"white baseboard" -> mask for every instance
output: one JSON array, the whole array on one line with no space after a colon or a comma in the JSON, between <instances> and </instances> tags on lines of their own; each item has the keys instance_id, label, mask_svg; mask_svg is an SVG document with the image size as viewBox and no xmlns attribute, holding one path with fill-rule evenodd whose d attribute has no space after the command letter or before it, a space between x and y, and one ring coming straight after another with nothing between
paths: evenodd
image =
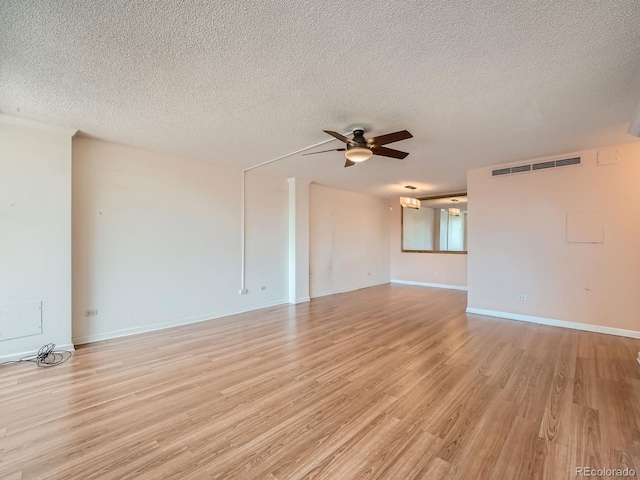
<instances>
[{"instance_id":1,"label":"white baseboard","mask_svg":"<svg viewBox=\"0 0 640 480\"><path fill-rule=\"evenodd\" d=\"M136 327L98 334L78 337L74 337L73 341L75 345L79 345L117 338L170 328L178 326L202 322L228 316L252 311L284 304L288 304L288 299L284 299L260 304L245 308L231 309L215 313L195 316L182 319L178 319L160 323Z\"/></svg>"},{"instance_id":2,"label":"white baseboard","mask_svg":"<svg viewBox=\"0 0 640 480\"><path fill-rule=\"evenodd\" d=\"M392 279L390 283L401 284L430 287L437 288L452 289L457 290L466 291L469 289L465 286L451 285L446 284L442 284L422 282L403 280Z\"/></svg>"},{"instance_id":3,"label":"white baseboard","mask_svg":"<svg viewBox=\"0 0 640 480\"><path fill-rule=\"evenodd\" d=\"M555 319L504 312L468 307L466 310L467 313L507 319L527 322L545 325L585 331L619 336L640 339L640 331L636 331L616 328Z\"/></svg>"},{"instance_id":4,"label":"white baseboard","mask_svg":"<svg viewBox=\"0 0 640 480\"><path fill-rule=\"evenodd\" d=\"M388 280L384 282L368 285L352 286L333 291L324 293L316 294L312 294L310 297L311 299L323 297L343 293L345 293L358 290L372 287L389 283Z\"/></svg>"},{"instance_id":5,"label":"white baseboard","mask_svg":"<svg viewBox=\"0 0 640 480\"><path fill-rule=\"evenodd\" d=\"M290 304L299 304L303 303L310 302L311 299L310 296L305 296L307 297L303 297L293 300L295 301L289 301Z\"/></svg>"},{"instance_id":6,"label":"white baseboard","mask_svg":"<svg viewBox=\"0 0 640 480\"><path fill-rule=\"evenodd\" d=\"M19 360L21 358L29 356L33 356L38 353L38 349L35 350L27 351L19 353L11 354L4 355L0 356L0 363ZM75 351L74 344L65 344L63 345L56 345L56 350Z\"/></svg>"}]
</instances>

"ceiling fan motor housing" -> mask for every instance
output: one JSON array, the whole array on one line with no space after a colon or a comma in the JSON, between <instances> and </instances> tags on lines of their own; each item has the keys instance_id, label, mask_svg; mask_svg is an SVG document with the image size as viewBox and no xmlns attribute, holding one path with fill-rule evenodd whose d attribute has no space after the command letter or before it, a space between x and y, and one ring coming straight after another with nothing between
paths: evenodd
<instances>
[{"instance_id":1,"label":"ceiling fan motor housing","mask_svg":"<svg viewBox=\"0 0 640 480\"><path fill-rule=\"evenodd\" d=\"M364 130L365 129L357 127L359 128L354 128L353 133L354 137L353 138L353 142L357 143L359 145L366 146L367 144L366 140L364 137Z\"/></svg>"}]
</instances>

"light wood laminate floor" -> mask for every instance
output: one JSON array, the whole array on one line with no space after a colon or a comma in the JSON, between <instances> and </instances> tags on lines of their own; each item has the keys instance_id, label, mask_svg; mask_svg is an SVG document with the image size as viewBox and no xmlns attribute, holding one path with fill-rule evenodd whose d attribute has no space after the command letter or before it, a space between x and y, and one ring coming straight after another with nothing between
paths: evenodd
<instances>
[{"instance_id":1,"label":"light wood laminate floor","mask_svg":"<svg viewBox=\"0 0 640 480\"><path fill-rule=\"evenodd\" d=\"M574 467L640 468L640 366L635 360L640 344L637 340L465 314L465 292L393 285L385 285L315 300L298 306L281 306L203 323L81 346L68 364L46 370L27 364L0 367L0 479L211 479L446 479L575 479Z\"/></svg>"}]
</instances>

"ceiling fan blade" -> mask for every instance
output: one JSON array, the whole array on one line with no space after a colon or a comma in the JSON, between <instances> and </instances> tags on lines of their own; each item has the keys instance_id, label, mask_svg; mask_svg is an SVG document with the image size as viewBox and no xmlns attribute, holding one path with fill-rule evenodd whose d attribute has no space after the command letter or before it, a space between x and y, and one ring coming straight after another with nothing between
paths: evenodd
<instances>
[{"instance_id":1,"label":"ceiling fan blade","mask_svg":"<svg viewBox=\"0 0 640 480\"><path fill-rule=\"evenodd\" d=\"M375 146L371 148L372 152L376 155L394 158L399 159L403 159L407 157L409 153L396 150L384 147L379 147Z\"/></svg>"},{"instance_id":2,"label":"ceiling fan blade","mask_svg":"<svg viewBox=\"0 0 640 480\"><path fill-rule=\"evenodd\" d=\"M404 131L400 131L372 138L367 140L369 144L370 143L376 145L383 145L403 140L408 139L413 137L411 133L406 130L402 130Z\"/></svg>"},{"instance_id":3,"label":"ceiling fan blade","mask_svg":"<svg viewBox=\"0 0 640 480\"><path fill-rule=\"evenodd\" d=\"M344 151L347 149L345 148L340 148L336 149L333 149L321 151L308 153L302 154L302 156L317 154L322 153L334 151Z\"/></svg>"},{"instance_id":4,"label":"ceiling fan blade","mask_svg":"<svg viewBox=\"0 0 640 480\"><path fill-rule=\"evenodd\" d=\"M345 164L345 168L348 167L355 165L356 162L354 162L350 160L347 159Z\"/></svg>"},{"instance_id":5,"label":"ceiling fan blade","mask_svg":"<svg viewBox=\"0 0 640 480\"><path fill-rule=\"evenodd\" d=\"M339 133L332 131L322 130L326 133L341 141L345 143L351 144L355 143L350 139L349 138L344 136Z\"/></svg>"}]
</instances>

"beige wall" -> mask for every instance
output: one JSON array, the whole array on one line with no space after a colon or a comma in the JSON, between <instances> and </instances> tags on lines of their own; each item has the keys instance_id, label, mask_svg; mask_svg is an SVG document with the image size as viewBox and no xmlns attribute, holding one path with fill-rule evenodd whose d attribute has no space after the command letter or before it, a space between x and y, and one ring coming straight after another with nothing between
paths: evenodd
<instances>
[{"instance_id":1,"label":"beige wall","mask_svg":"<svg viewBox=\"0 0 640 480\"><path fill-rule=\"evenodd\" d=\"M249 292L243 300L253 305L286 302L288 298L288 185L287 178L265 174L257 169L246 173L246 189L245 198L246 206L245 221L246 235L245 239L246 249L246 286Z\"/></svg>"},{"instance_id":2,"label":"beige wall","mask_svg":"<svg viewBox=\"0 0 640 480\"><path fill-rule=\"evenodd\" d=\"M389 214L388 201L380 198L312 184L310 188L310 296L315 297L357 289L389 282Z\"/></svg>"},{"instance_id":3,"label":"beige wall","mask_svg":"<svg viewBox=\"0 0 640 480\"><path fill-rule=\"evenodd\" d=\"M392 202L393 209L389 215L390 245L390 268L392 281L399 281L432 284L465 288L467 284L467 254L402 253L401 248L401 207L398 198Z\"/></svg>"},{"instance_id":4,"label":"beige wall","mask_svg":"<svg viewBox=\"0 0 640 480\"><path fill-rule=\"evenodd\" d=\"M241 170L84 138L78 138L73 145L73 336L77 344L152 329L173 324L207 319L226 314L287 301L287 181L251 173L247 178L247 295L239 295L241 272ZM98 309L98 316L86 318L83 313L88 309Z\"/></svg>"},{"instance_id":5,"label":"beige wall","mask_svg":"<svg viewBox=\"0 0 640 480\"><path fill-rule=\"evenodd\" d=\"M42 302L42 334L2 341L3 332L11 329L11 325L3 323L21 320L0 314L0 357L32 352L47 343L55 343L62 348L69 348L71 341L71 134L59 134L0 122L0 306L9 307ZM20 309L10 311L18 313Z\"/></svg>"},{"instance_id":6,"label":"beige wall","mask_svg":"<svg viewBox=\"0 0 640 480\"><path fill-rule=\"evenodd\" d=\"M581 151L582 165L496 178L491 178L491 167L468 171L469 215L469 307L636 331L640 331L640 204L640 143L618 146L618 164L597 166L598 150ZM566 215L573 212L591 212L604 217L604 244L566 243ZM527 300L518 300L517 295L527 295ZM552 158L566 158L575 155L571 154Z\"/></svg>"}]
</instances>

